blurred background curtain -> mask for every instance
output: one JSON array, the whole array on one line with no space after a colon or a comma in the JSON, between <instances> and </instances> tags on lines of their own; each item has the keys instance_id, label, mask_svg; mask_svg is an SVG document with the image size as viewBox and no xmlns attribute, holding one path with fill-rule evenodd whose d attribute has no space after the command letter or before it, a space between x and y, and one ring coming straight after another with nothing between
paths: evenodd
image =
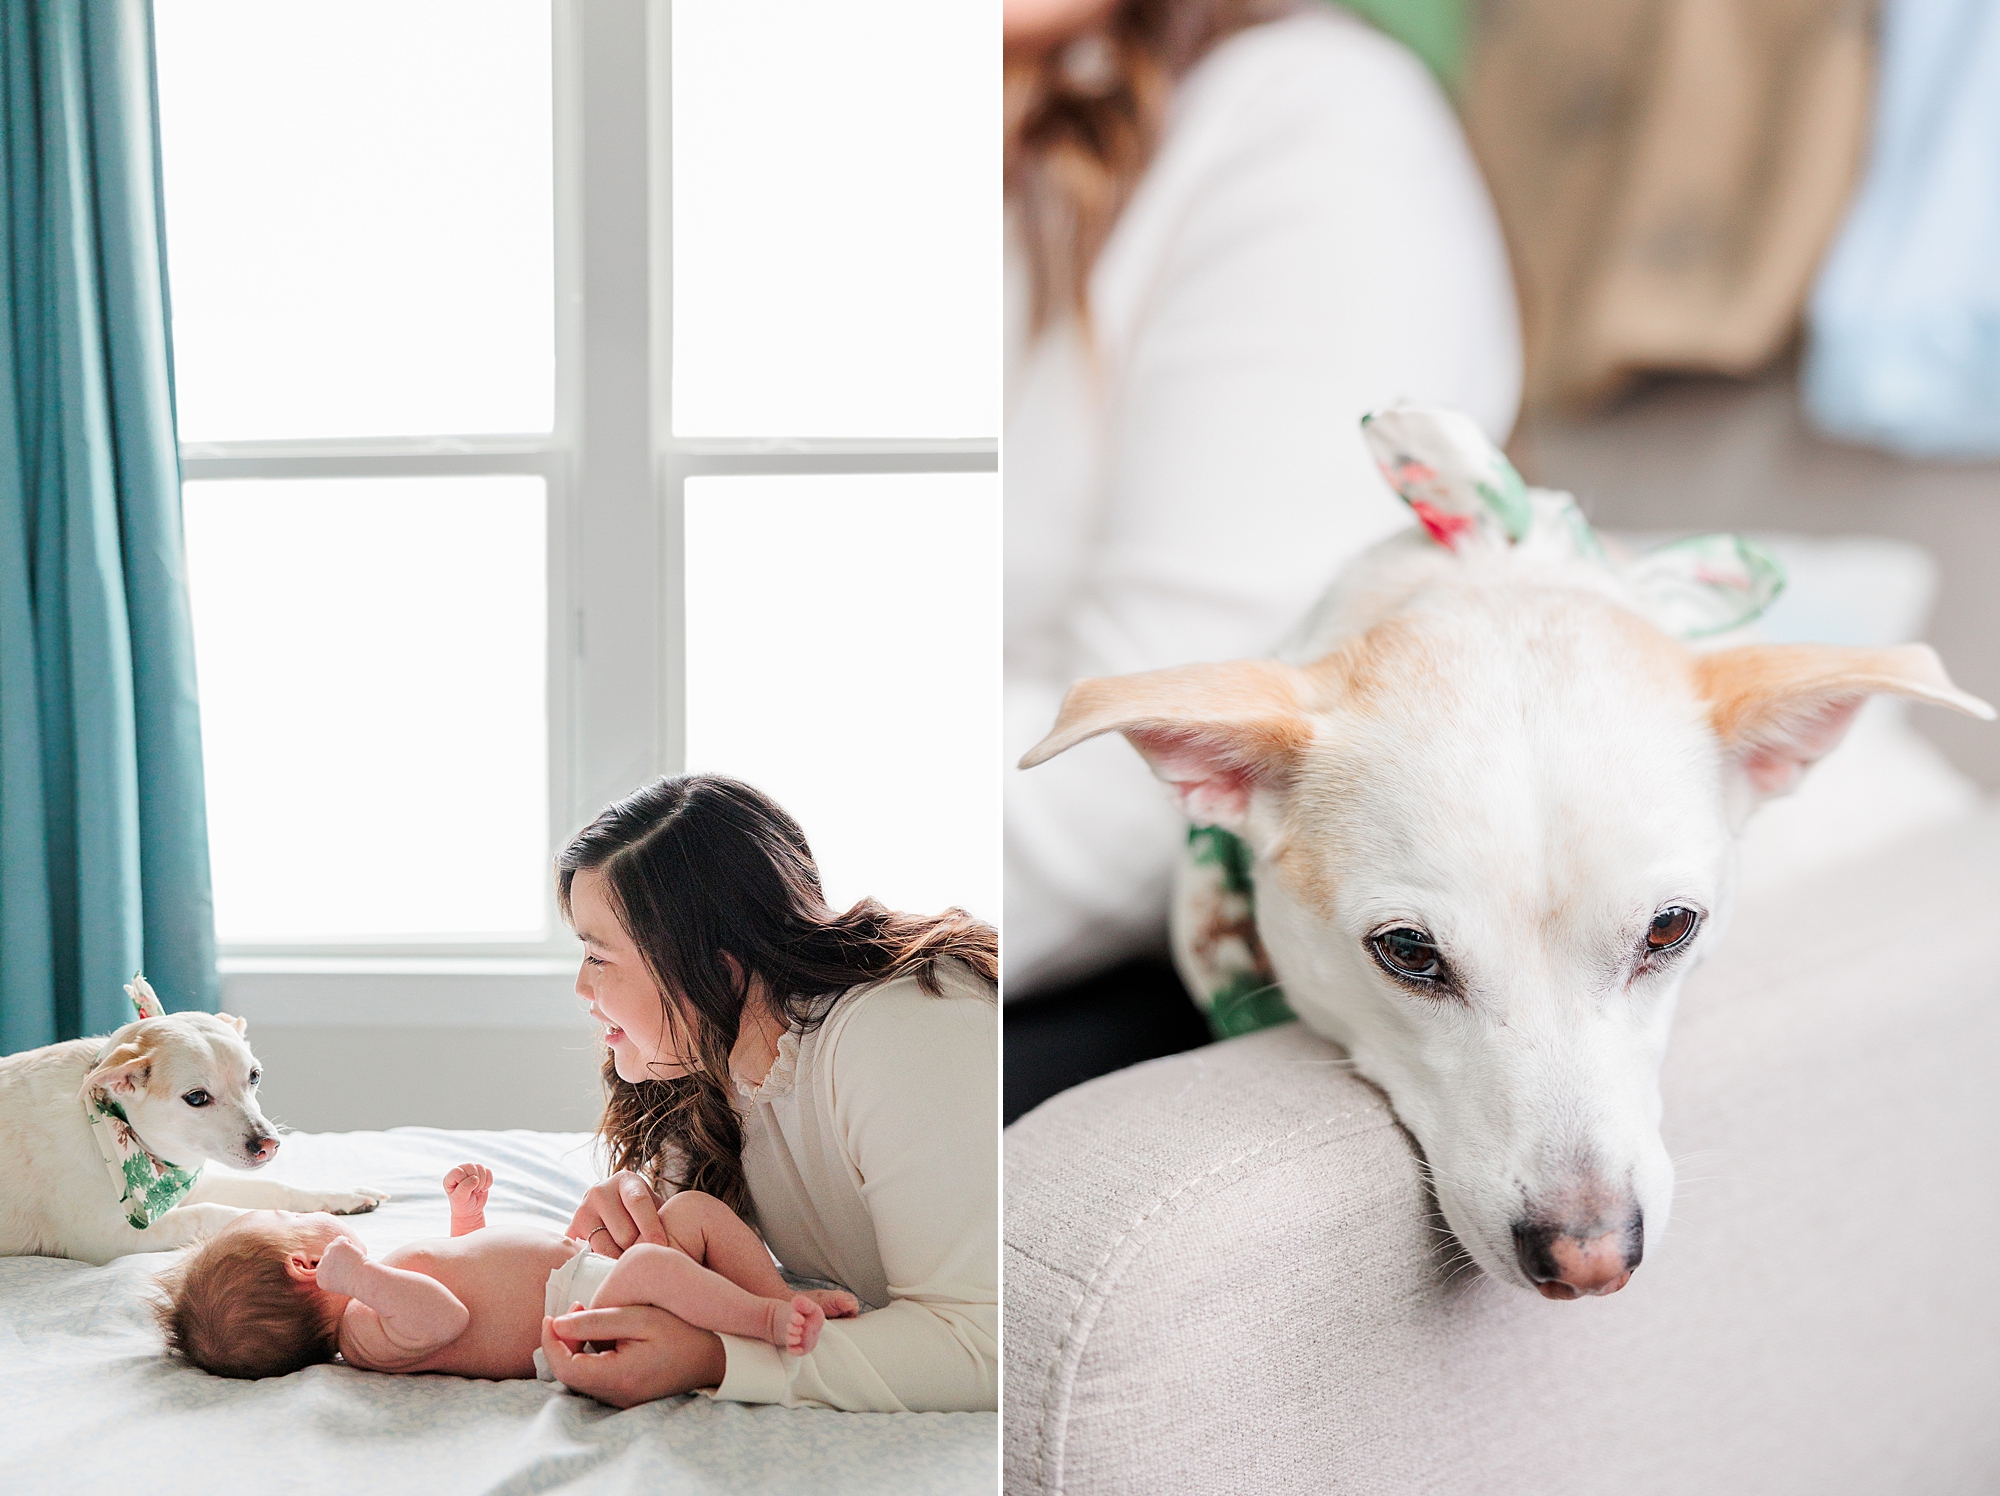
<instances>
[{"instance_id":1,"label":"blurred background curtain","mask_svg":"<svg viewBox=\"0 0 2000 1496\"><path fill-rule=\"evenodd\" d=\"M108 1030L132 1016L121 985L143 966L169 1009L216 1008L217 986L197 700L185 574L170 358L150 5L144 0L0 0L7 294L0 354L0 1052Z\"/></svg>"},{"instance_id":2,"label":"blurred background curtain","mask_svg":"<svg viewBox=\"0 0 2000 1496\"><path fill-rule=\"evenodd\" d=\"M1808 408L1825 431L1917 456L2000 457L2000 5L1990 0L1889 0L1883 28L1882 82L1867 176L1817 284L1810 311L1810 342L1803 383Z\"/></svg>"},{"instance_id":3,"label":"blurred background curtain","mask_svg":"<svg viewBox=\"0 0 2000 1496\"><path fill-rule=\"evenodd\" d=\"M1815 271L1848 206L1868 133L1874 61L1874 8L1865 0L1480 0L1473 7L1461 97L1462 116L1504 225L1521 297L1529 411L1574 409L1607 399L1645 371L1752 374L1791 347Z\"/></svg>"},{"instance_id":4,"label":"blurred background curtain","mask_svg":"<svg viewBox=\"0 0 2000 1496\"><path fill-rule=\"evenodd\" d=\"M1463 62L1467 25L1466 0L1340 0L1343 5L1413 51L1449 89L1455 89Z\"/></svg>"}]
</instances>

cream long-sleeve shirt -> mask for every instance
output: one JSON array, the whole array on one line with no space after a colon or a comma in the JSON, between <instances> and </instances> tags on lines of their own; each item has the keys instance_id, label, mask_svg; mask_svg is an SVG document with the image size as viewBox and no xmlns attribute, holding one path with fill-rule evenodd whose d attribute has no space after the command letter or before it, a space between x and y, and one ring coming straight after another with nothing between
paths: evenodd
<instances>
[{"instance_id":1,"label":"cream long-sleeve shirt","mask_svg":"<svg viewBox=\"0 0 2000 1496\"><path fill-rule=\"evenodd\" d=\"M1351 17L1320 6L1227 39L1182 80L1160 150L1100 257L1091 279L1092 349L1067 325L1029 341L1019 255L1010 267L1006 436L1006 734L1016 757L1048 732L1067 685L1079 678L1267 653L1302 615L1344 561L1409 520L1366 456L1357 425L1363 412L1404 398L1463 409L1500 439L1512 423L1520 382L1517 321L1508 266L1489 200L1445 98L1414 57ZM1011 1000L1163 942L1168 880L1184 829L1167 793L1115 735L1008 778L1005 813L1007 994Z\"/></svg>"},{"instance_id":2,"label":"cream long-sleeve shirt","mask_svg":"<svg viewBox=\"0 0 2000 1496\"><path fill-rule=\"evenodd\" d=\"M998 1408L998 1012L991 989L954 961L938 966L943 996L932 996L908 978L845 995L815 1031L787 1034L763 1083L744 1097L744 1168L762 1234L787 1270L840 1283L864 1301L861 1317L828 1321L814 1352L787 1357L768 1344L723 1334L728 1371L715 1396L736 1401L826 1406L853 1411L960 1411Z\"/></svg>"}]
</instances>

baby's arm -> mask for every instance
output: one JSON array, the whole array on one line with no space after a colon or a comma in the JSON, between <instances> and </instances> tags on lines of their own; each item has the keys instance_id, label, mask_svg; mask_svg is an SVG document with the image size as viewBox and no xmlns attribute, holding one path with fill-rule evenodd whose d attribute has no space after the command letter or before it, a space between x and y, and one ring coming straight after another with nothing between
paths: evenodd
<instances>
[{"instance_id":1,"label":"baby's arm","mask_svg":"<svg viewBox=\"0 0 2000 1496\"><path fill-rule=\"evenodd\" d=\"M318 1264L317 1279L320 1288L351 1297L341 1325L340 1346L347 1358L370 1369L388 1369L414 1361L454 1341L469 1325L470 1311L443 1283L424 1275L370 1261L353 1238L339 1237L329 1246Z\"/></svg>"},{"instance_id":2,"label":"baby's arm","mask_svg":"<svg viewBox=\"0 0 2000 1496\"><path fill-rule=\"evenodd\" d=\"M493 1179L491 1168L475 1163L466 1163L456 1167L445 1176L443 1186L449 1198L452 1222L451 1234L455 1237L484 1228L484 1208Z\"/></svg>"}]
</instances>

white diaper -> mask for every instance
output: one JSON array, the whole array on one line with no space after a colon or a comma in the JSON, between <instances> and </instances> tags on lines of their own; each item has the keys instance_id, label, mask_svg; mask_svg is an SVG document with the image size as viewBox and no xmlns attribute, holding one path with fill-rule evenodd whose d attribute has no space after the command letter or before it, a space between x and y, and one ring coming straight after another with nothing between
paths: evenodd
<instances>
[{"instance_id":1,"label":"white diaper","mask_svg":"<svg viewBox=\"0 0 2000 1496\"><path fill-rule=\"evenodd\" d=\"M547 1315L561 1315L569 1312L578 1301L591 1308L596 1294L615 1265L616 1259L594 1253L587 1246L580 1246L567 1262L551 1271L546 1282L544 1310ZM543 1351L538 1348L533 1357L538 1378L545 1381L556 1380Z\"/></svg>"}]
</instances>

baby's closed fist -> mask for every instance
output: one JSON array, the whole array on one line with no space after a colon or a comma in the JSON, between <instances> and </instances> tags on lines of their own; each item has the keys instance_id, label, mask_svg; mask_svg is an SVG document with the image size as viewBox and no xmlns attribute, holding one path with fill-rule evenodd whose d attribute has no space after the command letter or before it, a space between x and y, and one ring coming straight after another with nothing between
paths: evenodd
<instances>
[{"instance_id":1,"label":"baby's closed fist","mask_svg":"<svg viewBox=\"0 0 2000 1496\"><path fill-rule=\"evenodd\" d=\"M331 1292L351 1294L358 1268L367 1260L366 1247L353 1238L344 1235L335 1238L322 1253L316 1268L316 1282L320 1288Z\"/></svg>"},{"instance_id":2,"label":"baby's closed fist","mask_svg":"<svg viewBox=\"0 0 2000 1496\"><path fill-rule=\"evenodd\" d=\"M456 1167L445 1176L443 1186L449 1198L453 1215L467 1215L483 1213L493 1179L491 1168L475 1163L466 1163Z\"/></svg>"}]
</instances>

